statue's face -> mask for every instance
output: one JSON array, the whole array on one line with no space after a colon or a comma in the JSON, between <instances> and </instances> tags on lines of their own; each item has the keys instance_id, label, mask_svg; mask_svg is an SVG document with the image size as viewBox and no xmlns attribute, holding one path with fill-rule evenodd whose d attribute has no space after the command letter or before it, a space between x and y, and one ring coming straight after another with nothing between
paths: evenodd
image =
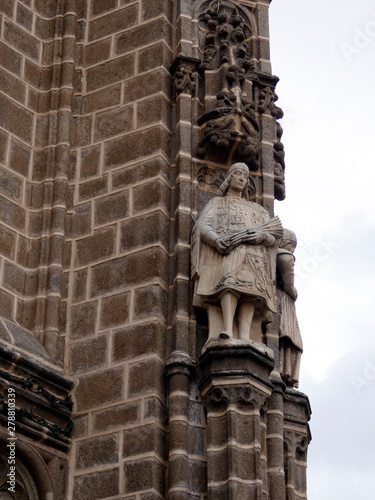
<instances>
[{"instance_id":1,"label":"statue's face","mask_svg":"<svg viewBox=\"0 0 375 500\"><path fill-rule=\"evenodd\" d=\"M288 240L283 246L283 248L292 253L294 253L294 252L296 248L296 242Z\"/></svg>"},{"instance_id":2,"label":"statue's face","mask_svg":"<svg viewBox=\"0 0 375 500\"><path fill-rule=\"evenodd\" d=\"M242 192L245 188L247 184L249 176L249 173L247 172L243 169L236 169L232 172L231 176L230 183L229 185L232 190L237 191L242 193Z\"/></svg>"}]
</instances>

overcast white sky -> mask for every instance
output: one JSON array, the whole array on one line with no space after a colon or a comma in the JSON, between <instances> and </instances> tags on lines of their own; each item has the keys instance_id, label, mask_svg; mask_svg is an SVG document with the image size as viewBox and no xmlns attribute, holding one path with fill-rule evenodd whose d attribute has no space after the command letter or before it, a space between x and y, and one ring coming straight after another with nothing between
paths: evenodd
<instances>
[{"instance_id":1,"label":"overcast white sky","mask_svg":"<svg viewBox=\"0 0 375 500\"><path fill-rule=\"evenodd\" d=\"M270 8L271 24L271 57L274 73L280 77L277 91L285 116L282 121L287 170L286 175L287 199L277 203L276 210L284 225L297 233L299 244L296 254L298 297L297 312L304 342L300 390L309 396L313 412L311 423L313 438L309 448L308 467L308 500L375 500L375 440L375 212L374 207L375 173L374 151L375 139L375 0L313 0L273 0Z\"/></svg>"}]
</instances>

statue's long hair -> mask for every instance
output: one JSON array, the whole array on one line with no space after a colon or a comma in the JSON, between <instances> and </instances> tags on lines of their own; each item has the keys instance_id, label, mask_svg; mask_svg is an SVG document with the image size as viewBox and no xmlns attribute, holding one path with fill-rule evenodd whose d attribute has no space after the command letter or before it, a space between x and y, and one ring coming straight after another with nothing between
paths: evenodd
<instances>
[{"instance_id":1,"label":"statue's long hair","mask_svg":"<svg viewBox=\"0 0 375 500\"><path fill-rule=\"evenodd\" d=\"M255 184L252 178L249 176L248 180L242 192L242 197L248 201L249 201L251 196L256 193L256 189ZM218 189L216 194L221 197L225 196L226 193L229 188L231 179L235 170L235 169L230 172L229 172L227 176Z\"/></svg>"}]
</instances>

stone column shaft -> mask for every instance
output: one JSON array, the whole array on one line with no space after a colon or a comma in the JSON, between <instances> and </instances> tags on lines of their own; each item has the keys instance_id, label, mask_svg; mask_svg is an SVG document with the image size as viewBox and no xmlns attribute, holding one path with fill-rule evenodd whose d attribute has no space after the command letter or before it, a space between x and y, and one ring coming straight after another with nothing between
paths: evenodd
<instances>
[{"instance_id":1,"label":"stone column shaft","mask_svg":"<svg viewBox=\"0 0 375 500\"><path fill-rule=\"evenodd\" d=\"M273 361L269 351L265 348L261 351L251 345L226 345L214 340L209 342L200 359L202 377L201 394L207 414L207 491L209 500L264 500L264 494L267 490L267 479L265 461L264 430L264 409L272 391L268 376L273 367Z\"/></svg>"},{"instance_id":2,"label":"stone column shaft","mask_svg":"<svg viewBox=\"0 0 375 500\"><path fill-rule=\"evenodd\" d=\"M272 381L274 382L274 390L269 402L269 407L267 411L267 454L268 476L270 500L285 500L285 484L284 461L284 450L283 427L284 420L283 409L283 390L285 387L281 380L277 379Z\"/></svg>"}]
</instances>

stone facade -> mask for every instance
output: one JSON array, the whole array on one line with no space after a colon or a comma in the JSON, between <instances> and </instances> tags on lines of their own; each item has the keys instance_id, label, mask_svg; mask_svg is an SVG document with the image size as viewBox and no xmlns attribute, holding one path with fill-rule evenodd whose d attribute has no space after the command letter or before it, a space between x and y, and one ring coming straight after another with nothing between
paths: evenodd
<instances>
[{"instance_id":1,"label":"stone facade","mask_svg":"<svg viewBox=\"0 0 375 500\"><path fill-rule=\"evenodd\" d=\"M275 88L278 78L272 75L269 55L268 0L0 0L0 415L2 444L9 438L9 389L15 389L17 494L8 498L53 499L215 499L288 500L306 498L306 457L311 413L307 396L285 385L279 374L279 318L261 326L261 348L216 344L202 350L208 335L206 311L193 307L193 282L190 270L192 228L203 207L214 194L233 161L245 161L250 169L253 187L252 198L273 216L273 199L284 199L284 155ZM0 492L7 492L8 454L1 449Z\"/></svg>"}]
</instances>

